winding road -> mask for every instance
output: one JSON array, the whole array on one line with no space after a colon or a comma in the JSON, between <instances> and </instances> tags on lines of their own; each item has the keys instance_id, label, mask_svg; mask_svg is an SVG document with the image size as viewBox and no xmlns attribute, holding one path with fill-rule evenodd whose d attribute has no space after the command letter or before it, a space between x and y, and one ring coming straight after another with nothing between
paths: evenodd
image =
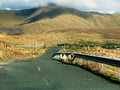
<instances>
[{"instance_id":1,"label":"winding road","mask_svg":"<svg viewBox=\"0 0 120 90\"><path fill-rule=\"evenodd\" d=\"M81 68L69 65L63 64L62 63L57 61L51 60L51 56L59 50L56 48L49 48L47 52L42 56L33 60L19 61L15 61L8 64L0 65L0 90L120 90L120 85L110 82L96 75Z\"/></svg>"}]
</instances>

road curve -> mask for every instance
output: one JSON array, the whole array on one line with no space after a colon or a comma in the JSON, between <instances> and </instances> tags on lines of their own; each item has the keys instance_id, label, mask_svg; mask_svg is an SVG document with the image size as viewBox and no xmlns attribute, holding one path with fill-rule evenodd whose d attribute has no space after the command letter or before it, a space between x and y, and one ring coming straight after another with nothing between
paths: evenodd
<instances>
[{"instance_id":1,"label":"road curve","mask_svg":"<svg viewBox=\"0 0 120 90\"><path fill-rule=\"evenodd\" d=\"M0 65L0 90L120 90L120 85L113 83L112 83L85 70L78 67L67 65L61 63L57 61L51 60L51 56L59 50L56 48L49 48L47 52L42 56L33 60L19 61L15 61L11 63L4 65Z\"/></svg>"}]
</instances>

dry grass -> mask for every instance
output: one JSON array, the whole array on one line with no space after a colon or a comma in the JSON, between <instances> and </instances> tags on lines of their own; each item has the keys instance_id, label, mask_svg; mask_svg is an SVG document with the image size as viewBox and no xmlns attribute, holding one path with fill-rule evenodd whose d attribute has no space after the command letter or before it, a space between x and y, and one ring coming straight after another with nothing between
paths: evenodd
<instances>
[{"instance_id":1,"label":"dry grass","mask_svg":"<svg viewBox=\"0 0 120 90\"><path fill-rule=\"evenodd\" d=\"M39 47L34 48L34 46L32 47L24 47L24 45L32 45L30 46L35 45L40 45L40 46L43 44L39 42L39 43L33 40L27 39L23 39L22 35L21 37L15 36L10 36L3 34L4 35L0 35L1 36L0 39L0 62L5 62L11 60L23 60L37 57L43 54L46 50L44 49L42 49Z\"/></svg>"},{"instance_id":2,"label":"dry grass","mask_svg":"<svg viewBox=\"0 0 120 90\"><path fill-rule=\"evenodd\" d=\"M80 18L77 16L66 14L65 15L61 15L54 18L49 18L45 19L32 23L24 25L24 30L28 32L32 32L30 31L34 30L34 32L40 30L38 31L43 30L60 30L67 29L82 28L89 28L90 26L87 20L86 22L84 19Z\"/></svg>"},{"instance_id":3,"label":"dry grass","mask_svg":"<svg viewBox=\"0 0 120 90\"><path fill-rule=\"evenodd\" d=\"M50 36L54 34L54 33L58 35L60 38L60 33L61 35L61 36L68 39L67 37L71 37L72 40L75 41L80 39L96 41L98 38L98 41L103 41L116 42L114 43L120 42L120 31L119 27L117 27L119 22L117 24L117 20L115 19L115 21L112 22L113 19L111 18L114 17L114 19L115 17L119 18L119 16L109 15L101 16L103 15L93 15L93 17L86 19L75 15L67 14L62 14L64 15L57 16L53 18L48 18L42 19L38 21L31 23L25 24L22 28L25 32L27 34L37 34L44 39L42 36ZM105 18L109 18L108 22L104 22ZM110 22L110 24L112 23L114 25L109 25ZM104 27L102 26L101 25L101 24L105 26ZM56 41L55 39L55 41L53 40L55 43ZM112 26L112 29L111 27L109 26ZM95 18L98 17L100 18ZM117 26L115 26L116 24ZM38 37L37 35L36 37ZM69 39L70 41L70 38Z\"/></svg>"},{"instance_id":4,"label":"dry grass","mask_svg":"<svg viewBox=\"0 0 120 90\"><path fill-rule=\"evenodd\" d=\"M91 54L99 56L105 56L113 58L120 58L120 50L116 50L104 49L100 47L89 48L88 46L88 48L84 47L84 48L77 50L77 52L82 52L87 54Z\"/></svg>"},{"instance_id":5,"label":"dry grass","mask_svg":"<svg viewBox=\"0 0 120 90\"><path fill-rule=\"evenodd\" d=\"M80 40L93 41L97 41L102 42L106 41L116 43L120 43L120 38L119 36L120 30L114 29L66 29L62 30L47 30L41 31L37 30L39 31L30 32L26 34L25 34L21 37L27 38L32 40L33 39L35 41L41 41L45 43L45 44L49 46L58 44L63 43L76 43L80 41Z\"/></svg>"},{"instance_id":6,"label":"dry grass","mask_svg":"<svg viewBox=\"0 0 120 90\"><path fill-rule=\"evenodd\" d=\"M46 32L48 31L39 33L26 34L21 37L36 41L40 42L38 41L40 41L44 42L47 46L51 46L56 45L62 43L74 43L80 41L81 39L94 41L98 41L102 42L103 41L102 36L101 36L98 34L92 34L80 33L66 32L61 33L62 31L60 33L58 32L59 33L53 32L48 32L50 31Z\"/></svg>"},{"instance_id":7,"label":"dry grass","mask_svg":"<svg viewBox=\"0 0 120 90\"><path fill-rule=\"evenodd\" d=\"M120 24L119 19L120 21L120 15L114 15L116 14L112 15L104 15L94 14L89 20L96 28L103 29L120 29Z\"/></svg>"},{"instance_id":8,"label":"dry grass","mask_svg":"<svg viewBox=\"0 0 120 90\"><path fill-rule=\"evenodd\" d=\"M49 30L57 30L72 29L120 29L120 25L119 21L120 19L120 15L103 15L95 14L89 18L86 19L82 17L74 15L68 14L63 14L58 16L57 16L53 18L48 18L42 19L32 23L26 24L23 26L24 30L28 33L28 32L32 32L34 29L34 31Z\"/></svg>"},{"instance_id":9,"label":"dry grass","mask_svg":"<svg viewBox=\"0 0 120 90\"><path fill-rule=\"evenodd\" d=\"M10 41L14 41L14 38L20 38L15 40L16 43L27 43L25 42L30 43L34 42L38 43L42 41L43 42L45 42L48 46L53 45L55 45L59 43L67 43L71 42L73 43L78 41L82 39L85 40L100 41L106 41L118 43L120 42L120 15L104 15L96 13L90 13L80 12L76 10L58 7L57 6L53 7L46 7L38 9L38 10L31 15L26 17L26 18L22 16L16 16L14 11L1 11L0 18L0 23L2 27L13 28L15 27L17 30L17 28L24 29L22 30L26 33L24 35L13 37L13 39L7 39ZM21 24L25 22L25 20L32 19L32 18L43 14L44 13L48 14L44 17L35 21L31 23L25 23L25 24L18 27L17 25ZM58 11L60 8L61 13L59 14L59 12L55 11L58 15L54 15L56 14L51 12L55 9L56 7ZM50 12L51 16L53 15L53 17L48 17ZM79 15L78 15L74 13L79 13ZM89 16L85 18L86 15L88 15ZM73 13L71 13L72 11L70 10L73 10ZM48 11L49 13L47 13Z\"/></svg>"},{"instance_id":10,"label":"dry grass","mask_svg":"<svg viewBox=\"0 0 120 90\"><path fill-rule=\"evenodd\" d=\"M104 64L104 67L102 71L100 69L101 65L100 67L101 64L100 63L91 61L90 65L88 65L88 61L87 60L83 60L82 63L83 64L81 64L79 59L76 59L76 63L77 65L81 65L85 67L86 68L88 68L92 70L93 71L104 74L104 75L113 79L118 79L119 72L118 71L119 68L117 67ZM86 54L90 54L98 56L103 56L113 58L120 58L120 50L104 49L100 47L88 48L90 47L86 47L73 51L76 52L81 52ZM72 50L66 50L68 52Z\"/></svg>"}]
</instances>

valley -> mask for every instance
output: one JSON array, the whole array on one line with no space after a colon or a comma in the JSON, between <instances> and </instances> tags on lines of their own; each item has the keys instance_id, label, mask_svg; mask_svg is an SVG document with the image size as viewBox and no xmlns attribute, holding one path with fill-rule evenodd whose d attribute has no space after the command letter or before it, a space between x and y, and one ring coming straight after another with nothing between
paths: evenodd
<instances>
[{"instance_id":1,"label":"valley","mask_svg":"<svg viewBox=\"0 0 120 90\"><path fill-rule=\"evenodd\" d=\"M0 39L2 43L4 43L3 42L7 44L10 43L10 47L14 47L15 44L21 45L40 45L44 44L49 47L50 46L56 46L57 44L66 43L76 43L82 40L89 41L99 42L103 42L120 43L120 15L118 14L103 14L95 12L86 12L80 11L76 9L71 8L67 8L59 6L53 5L54 6L49 6L37 8L21 10L0 10ZM6 49L2 51L3 46L1 46L1 52L2 54L5 50L8 54L9 53L8 49ZM31 59L32 52L34 51L29 51L25 49L21 48L24 49L21 51L27 51L31 54L30 56L28 55ZM37 49L37 53L39 53L39 49ZM14 52L14 50L16 48L12 48ZM16 51L20 51L19 49ZM9 59L11 58L13 57L9 57ZM37 56L41 54L36 55Z\"/></svg>"}]
</instances>

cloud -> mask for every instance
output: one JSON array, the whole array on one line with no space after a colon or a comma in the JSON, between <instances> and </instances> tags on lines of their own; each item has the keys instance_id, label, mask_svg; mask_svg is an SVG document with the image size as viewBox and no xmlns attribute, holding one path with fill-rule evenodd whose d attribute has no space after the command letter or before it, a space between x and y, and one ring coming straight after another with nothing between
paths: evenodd
<instances>
[{"instance_id":1,"label":"cloud","mask_svg":"<svg viewBox=\"0 0 120 90\"><path fill-rule=\"evenodd\" d=\"M29 2L31 0L26 0L24 1Z\"/></svg>"},{"instance_id":2,"label":"cloud","mask_svg":"<svg viewBox=\"0 0 120 90\"><path fill-rule=\"evenodd\" d=\"M9 0L11 2L14 0Z\"/></svg>"},{"instance_id":3,"label":"cloud","mask_svg":"<svg viewBox=\"0 0 120 90\"><path fill-rule=\"evenodd\" d=\"M58 5L67 7L74 8L85 11L94 11L104 13L110 13L119 12L120 8L120 0L0 0L0 9L4 9L8 8L15 9L22 9L31 8L43 6L47 6L49 2L50 3L54 3Z\"/></svg>"},{"instance_id":4,"label":"cloud","mask_svg":"<svg viewBox=\"0 0 120 90\"><path fill-rule=\"evenodd\" d=\"M11 8L6 8L6 10L11 10Z\"/></svg>"},{"instance_id":5,"label":"cloud","mask_svg":"<svg viewBox=\"0 0 120 90\"><path fill-rule=\"evenodd\" d=\"M94 1L96 2L96 5L97 7L93 9L102 13L112 13L116 12L120 10L120 0L107 0L101 1L103 0L99 1L101 0L96 1L98 0Z\"/></svg>"}]
</instances>

